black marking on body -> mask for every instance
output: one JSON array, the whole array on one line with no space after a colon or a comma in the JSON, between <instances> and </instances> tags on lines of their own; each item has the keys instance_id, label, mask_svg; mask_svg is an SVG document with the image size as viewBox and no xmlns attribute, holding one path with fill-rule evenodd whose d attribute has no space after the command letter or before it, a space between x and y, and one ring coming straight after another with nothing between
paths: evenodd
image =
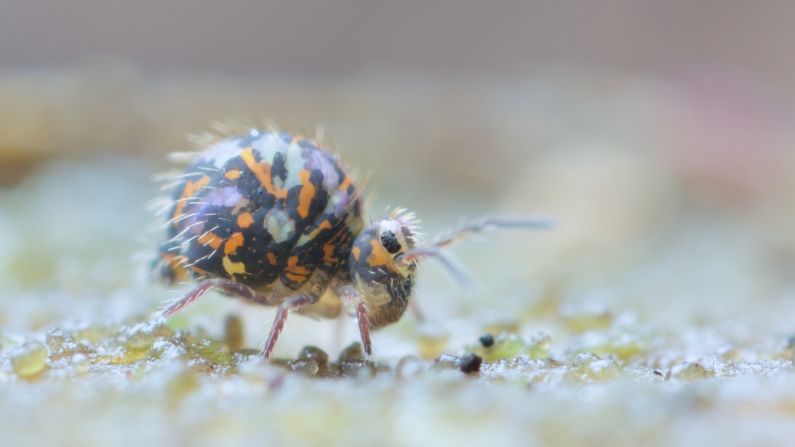
<instances>
[{"instance_id":1,"label":"black marking on body","mask_svg":"<svg viewBox=\"0 0 795 447\"><path fill-rule=\"evenodd\" d=\"M296 256L299 265L308 271L307 279L317 267L332 275L342 266L348 265L353 236L345 221L351 212L359 219L361 206L357 197L341 215L324 212L331 195L338 192L338 183L332 191L325 188L322 170L314 167L310 172L309 181L314 187L306 218L298 214L299 198L303 185L289 185L286 199L277 199L263 187L257 176L238 155L228 159L221 170L216 169L213 160L203 160L187 169L186 174L197 173L196 177L190 176L175 188L172 196L175 201L181 197L188 181L198 179L200 173L210 178L209 184L195 193L187 202L181 214L185 217L167 229L167 241L160 246L161 253L182 254L187 258L187 264L200 269L192 272L195 277L215 277L230 278L255 288L267 286L281 276L283 283L292 288L299 288L304 281L294 282L284 279L289 257ZM285 153L293 137L288 134L277 134L279 148L271 160L262 160L256 142L272 134L265 133L238 138L238 146L242 149L253 147L252 153L257 163L268 162L271 167L271 178L287 181L289 169L307 169L308 156L304 156L304 165L287 167ZM290 218L294 227L293 234L285 240L277 243L264 224L267 213L272 210L281 210ZM229 254L224 254L224 243L217 249L198 240L207 231L225 240L236 231L243 235L243 243ZM244 263L246 274L231 278L223 265L223 256L228 256L233 263ZM332 155L322 152L323 157L312 154L316 159L323 159L330 164L324 168L336 172L340 183L347 177ZM334 243L335 263L325 263L323 246L338 233L342 233ZM310 233L325 221L329 221L331 228L320 230L313 239L298 247L297 243L302 234ZM250 213L254 222L245 229L237 225L237 216L243 212ZM299 142L304 151L322 151L307 142ZM237 179L226 178L224 174L233 170L241 171ZM236 191L242 198L235 203L227 203ZM355 187L351 184L346 191L354 197Z\"/></svg>"},{"instance_id":2,"label":"black marking on body","mask_svg":"<svg viewBox=\"0 0 795 447\"><path fill-rule=\"evenodd\" d=\"M272 178L276 179L276 178L280 179L282 183L286 181L287 176L288 172L287 170L285 158L283 153L280 151L274 155L271 166L271 172Z\"/></svg>"}]
</instances>

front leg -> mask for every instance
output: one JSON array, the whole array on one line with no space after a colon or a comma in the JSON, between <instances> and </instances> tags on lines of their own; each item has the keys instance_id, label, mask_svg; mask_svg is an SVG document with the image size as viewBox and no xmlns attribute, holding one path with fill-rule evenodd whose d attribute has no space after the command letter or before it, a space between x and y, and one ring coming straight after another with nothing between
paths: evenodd
<instances>
[{"instance_id":1,"label":"front leg","mask_svg":"<svg viewBox=\"0 0 795 447\"><path fill-rule=\"evenodd\" d=\"M365 354L369 357L372 353L372 345L370 333L370 325L366 310L365 304L359 291L353 286L349 284L346 284L335 287L334 292L345 304L351 304L355 306L356 316L362 344Z\"/></svg>"},{"instance_id":2,"label":"front leg","mask_svg":"<svg viewBox=\"0 0 795 447\"><path fill-rule=\"evenodd\" d=\"M356 307L358 326L363 347L365 353L368 357L372 355L372 346L370 334L370 326L366 311L366 307L363 301L360 301Z\"/></svg>"},{"instance_id":3,"label":"front leg","mask_svg":"<svg viewBox=\"0 0 795 447\"><path fill-rule=\"evenodd\" d=\"M299 309L302 307L315 303L321 296L317 293L307 293L289 297L278 306L276 315L262 351L262 355L267 359L270 355L284 327L285 323L290 311Z\"/></svg>"}]
</instances>

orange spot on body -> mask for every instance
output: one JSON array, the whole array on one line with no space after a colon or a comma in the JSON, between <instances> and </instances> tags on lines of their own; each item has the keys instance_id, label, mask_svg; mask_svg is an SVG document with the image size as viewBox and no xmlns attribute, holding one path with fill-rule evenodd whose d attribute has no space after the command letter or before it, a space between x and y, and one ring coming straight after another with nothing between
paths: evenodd
<instances>
[{"instance_id":1,"label":"orange spot on body","mask_svg":"<svg viewBox=\"0 0 795 447\"><path fill-rule=\"evenodd\" d=\"M331 222L327 220L324 220L313 230L305 236L310 240L311 240L317 237L320 232L324 230L329 229L332 227ZM335 238L337 237L335 234Z\"/></svg>"},{"instance_id":2,"label":"orange spot on body","mask_svg":"<svg viewBox=\"0 0 795 447\"><path fill-rule=\"evenodd\" d=\"M304 266L298 265L298 256L291 256L288 260L287 266L284 271L286 277L290 280L294 282L302 282L306 280L310 273Z\"/></svg>"},{"instance_id":3,"label":"orange spot on body","mask_svg":"<svg viewBox=\"0 0 795 447\"><path fill-rule=\"evenodd\" d=\"M262 187L269 193L274 195L278 199L286 199L288 190L284 189L275 190L274 187L271 172L271 165L266 162L257 163L254 157L252 148L245 148L239 155L249 169L253 172L258 179Z\"/></svg>"},{"instance_id":4,"label":"orange spot on body","mask_svg":"<svg viewBox=\"0 0 795 447\"><path fill-rule=\"evenodd\" d=\"M392 258L390 254L383 248L379 242L375 240L371 240L371 254L368 256L367 261L368 265L375 267L380 266L391 266L392 262Z\"/></svg>"},{"instance_id":5,"label":"orange spot on body","mask_svg":"<svg viewBox=\"0 0 795 447\"><path fill-rule=\"evenodd\" d=\"M361 251L359 247L354 246L352 249L352 253L354 257L355 260L358 261L360 257L361 253Z\"/></svg>"},{"instance_id":6,"label":"orange spot on body","mask_svg":"<svg viewBox=\"0 0 795 447\"><path fill-rule=\"evenodd\" d=\"M334 252L335 248L341 244L347 239L345 231L340 231L335 234L323 245L323 250L324 254L323 259L324 264L329 265L337 265L340 261ZM328 228L332 227L329 221L324 222L324 223L328 222ZM321 224L321 228L325 225Z\"/></svg>"},{"instance_id":7,"label":"orange spot on body","mask_svg":"<svg viewBox=\"0 0 795 447\"><path fill-rule=\"evenodd\" d=\"M299 175L302 185L301 189L299 193L297 211L300 216L304 218L308 217L310 204L316 193L316 188L310 181L311 172L304 169L299 172Z\"/></svg>"},{"instance_id":8,"label":"orange spot on body","mask_svg":"<svg viewBox=\"0 0 795 447\"><path fill-rule=\"evenodd\" d=\"M235 180L239 179L241 175L241 171L237 169L233 169L233 170L228 171L224 174L225 178L226 178L230 180Z\"/></svg>"},{"instance_id":9,"label":"orange spot on body","mask_svg":"<svg viewBox=\"0 0 795 447\"><path fill-rule=\"evenodd\" d=\"M273 192L273 187L270 169L270 165L265 162L258 164L254 157L252 148L245 148L239 155L249 169L253 172L260 182L261 186L270 192Z\"/></svg>"},{"instance_id":10,"label":"orange spot on body","mask_svg":"<svg viewBox=\"0 0 795 447\"><path fill-rule=\"evenodd\" d=\"M185 261L185 257L180 255L171 254L170 252L165 254L161 254L161 258L168 266L173 267L178 267Z\"/></svg>"},{"instance_id":11,"label":"orange spot on body","mask_svg":"<svg viewBox=\"0 0 795 447\"><path fill-rule=\"evenodd\" d=\"M224 246L224 253L227 255L235 253L238 248L243 245L244 241L244 237L242 233L236 232L229 237L226 242Z\"/></svg>"},{"instance_id":12,"label":"orange spot on body","mask_svg":"<svg viewBox=\"0 0 795 447\"><path fill-rule=\"evenodd\" d=\"M212 247L215 250L219 249L224 239L215 234L211 232L208 232L203 234L197 239L199 243L203 244L203 245Z\"/></svg>"},{"instance_id":13,"label":"orange spot on body","mask_svg":"<svg viewBox=\"0 0 795 447\"><path fill-rule=\"evenodd\" d=\"M323 253L324 251L323 260L324 264L329 265L333 265L337 264L339 260L335 255L334 250L336 245L332 242L328 242L323 245Z\"/></svg>"},{"instance_id":14,"label":"orange spot on body","mask_svg":"<svg viewBox=\"0 0 795 447\"><path fill-rule=\"evenodd\" d=\"M184 256L168 253L164 254L161 254L161 261L173 277L173 281L181 281L186 279L186 271L183 266L187 263L187 258Z\"/></svg>"},{"instance_id":15,"label":"orange spot on body","mask_svg":"<svg viewBox=\"0 0 795 447\"><path fill-rule=\"evenodd\" d=\"M202 276L209 276L209 272L199 267L194 265L195 266L191 266L190 269L191 271Z\"/></svg>"},{"instance_id":16,"label":"orange spot on body","mask_svg":"<svg viewBox=\"0 0 795 447\"><path fill-rule=\"evenodd\" d=\"M266 255L268 262L272 265L276 265L278 261L278 260L274 254L270 252Z\"/></svg>"},{"instance_id":17,"label":"orange spot on body","mask_svg":"<svg viewBox=\"0 0 795 447\"><path fill-rule=\"evenodd\" d=\"M352 182L351 177L346 175L344 179L338 188L342 191L346 190L350 185Z\"/></svg>"},{"instance_id":18,"label":"orange spot on body","mask_svg":"<svg viewBox=\"0 0 795 447\"><path fill-rule=\"evenodd\" d=\"M290 280L298 283L303 282L306 278L307 277L290 272L285 272L285 276Z\"/></svg>"},{"instance_id":19,"label":"orange spot on body","mask_svg":"<svg viewBox=\"0 0 795 447\"><path fill-rule=\"evenodd\" d=\"M237 224L239 227L244 229L249 227L250 225L254 223L254 220L250 212L242 212L237 218Z\"/></svg>"},{"instance_id":20,"label":"orange spot on body","mask_svg":"<svg viewBox=\"0 0 795 447\"><path fill-rule=\"evenodd\" d=\"M178 200L173 213L172 218L176 219L182 215L189 198L194 196L200 189L208 185L210 181L210 177L206 175L195 181L188 181L186 182L182 193L179 200ZM177 221L173 225L178 226Z\"/></svg>"}]
</instances>

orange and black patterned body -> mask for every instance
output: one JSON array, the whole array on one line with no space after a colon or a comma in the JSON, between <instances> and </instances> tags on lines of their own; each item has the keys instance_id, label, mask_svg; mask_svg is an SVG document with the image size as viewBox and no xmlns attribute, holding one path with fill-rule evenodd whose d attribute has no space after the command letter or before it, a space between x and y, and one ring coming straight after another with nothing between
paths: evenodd
<instances>
[{"instance_id":1,"label":"orange and black patterned body","mask_svg":"<svg viewBox=\"0 0 795 447\"><path fill-rule=\"evenodd\" d=\"M408 307L418 263L421 258L433 257L439 260L463 283L466 278L440 251L462 237L501 227L528 228L548 228L549 222L544 220L489 217L473 221L425 246L419 244L415 215L398 208L386 218L372 222L364 229L359 191L337 158L312 141L281 132L252 130L248 135L223 139L196 156L189 167L177 180L170 204L166 241L160 245L157 270L164 279L172 282L188 275L201 280L190 292L166 306L157 317L168 317L193 302L212 288L256 304L276 306L276 314L263 349L264 357L270 356L290 311L330 318L338 317L344 304L354 309L365 353L371 353L370 331L397 322Z\"/></svg>"},{"instance_id":2,"label":"orange and black patterned body","mask_svg":"<svg viewBox=\"0 0 795 447\"><path fill-rule=\"evenodd\" d=\"M359 192L337 157L319 147L315 142L286 133L252 131L250 135L226 139L214 144L196 158L180 179L174 190L166 241L160 247L160 275L172 281L188 273L197 279L220 278L241 283L257 291L281 290L285 292L302 290L309 285L325 287L340 270L347 276L350 250L355 238L363 229L362 213Z\"/></svg>"}]
</instances>

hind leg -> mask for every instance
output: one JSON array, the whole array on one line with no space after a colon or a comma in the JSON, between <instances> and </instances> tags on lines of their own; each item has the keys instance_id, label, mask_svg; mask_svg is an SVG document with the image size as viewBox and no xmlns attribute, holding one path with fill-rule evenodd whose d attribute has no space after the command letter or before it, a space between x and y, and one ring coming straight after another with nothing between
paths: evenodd
<instances>
[{"instance_id":1,"label":"hind leg","mask_svg":"<svg viewBox=\"0 0 795 447\"><path fill-rule=\"evenodd\" d=\"M315 293L308 293L293 296L288 298L278 306L275 318L263 348L262 355L267 359L270 355L284 327L285 323L290 311L299 309L303 307L314 303L319 299L319 295Z\"/></svg>"},{"instance_id":2,"label":"hind leg","mask_svg":"<svg viewBox=\"0 0 795 447\"><path fill-rule=\"evenodd\" d=\"M155 318L166 318L181 310L201 297L211 289L216 289L229 295L260 304L271 305L266 295L259 294L249 287L241 283L229 280L221 279L209 279L201 282L193 289L181 298L169 304L161 311L156 314Z\"/></svg>"}]
</instances>

